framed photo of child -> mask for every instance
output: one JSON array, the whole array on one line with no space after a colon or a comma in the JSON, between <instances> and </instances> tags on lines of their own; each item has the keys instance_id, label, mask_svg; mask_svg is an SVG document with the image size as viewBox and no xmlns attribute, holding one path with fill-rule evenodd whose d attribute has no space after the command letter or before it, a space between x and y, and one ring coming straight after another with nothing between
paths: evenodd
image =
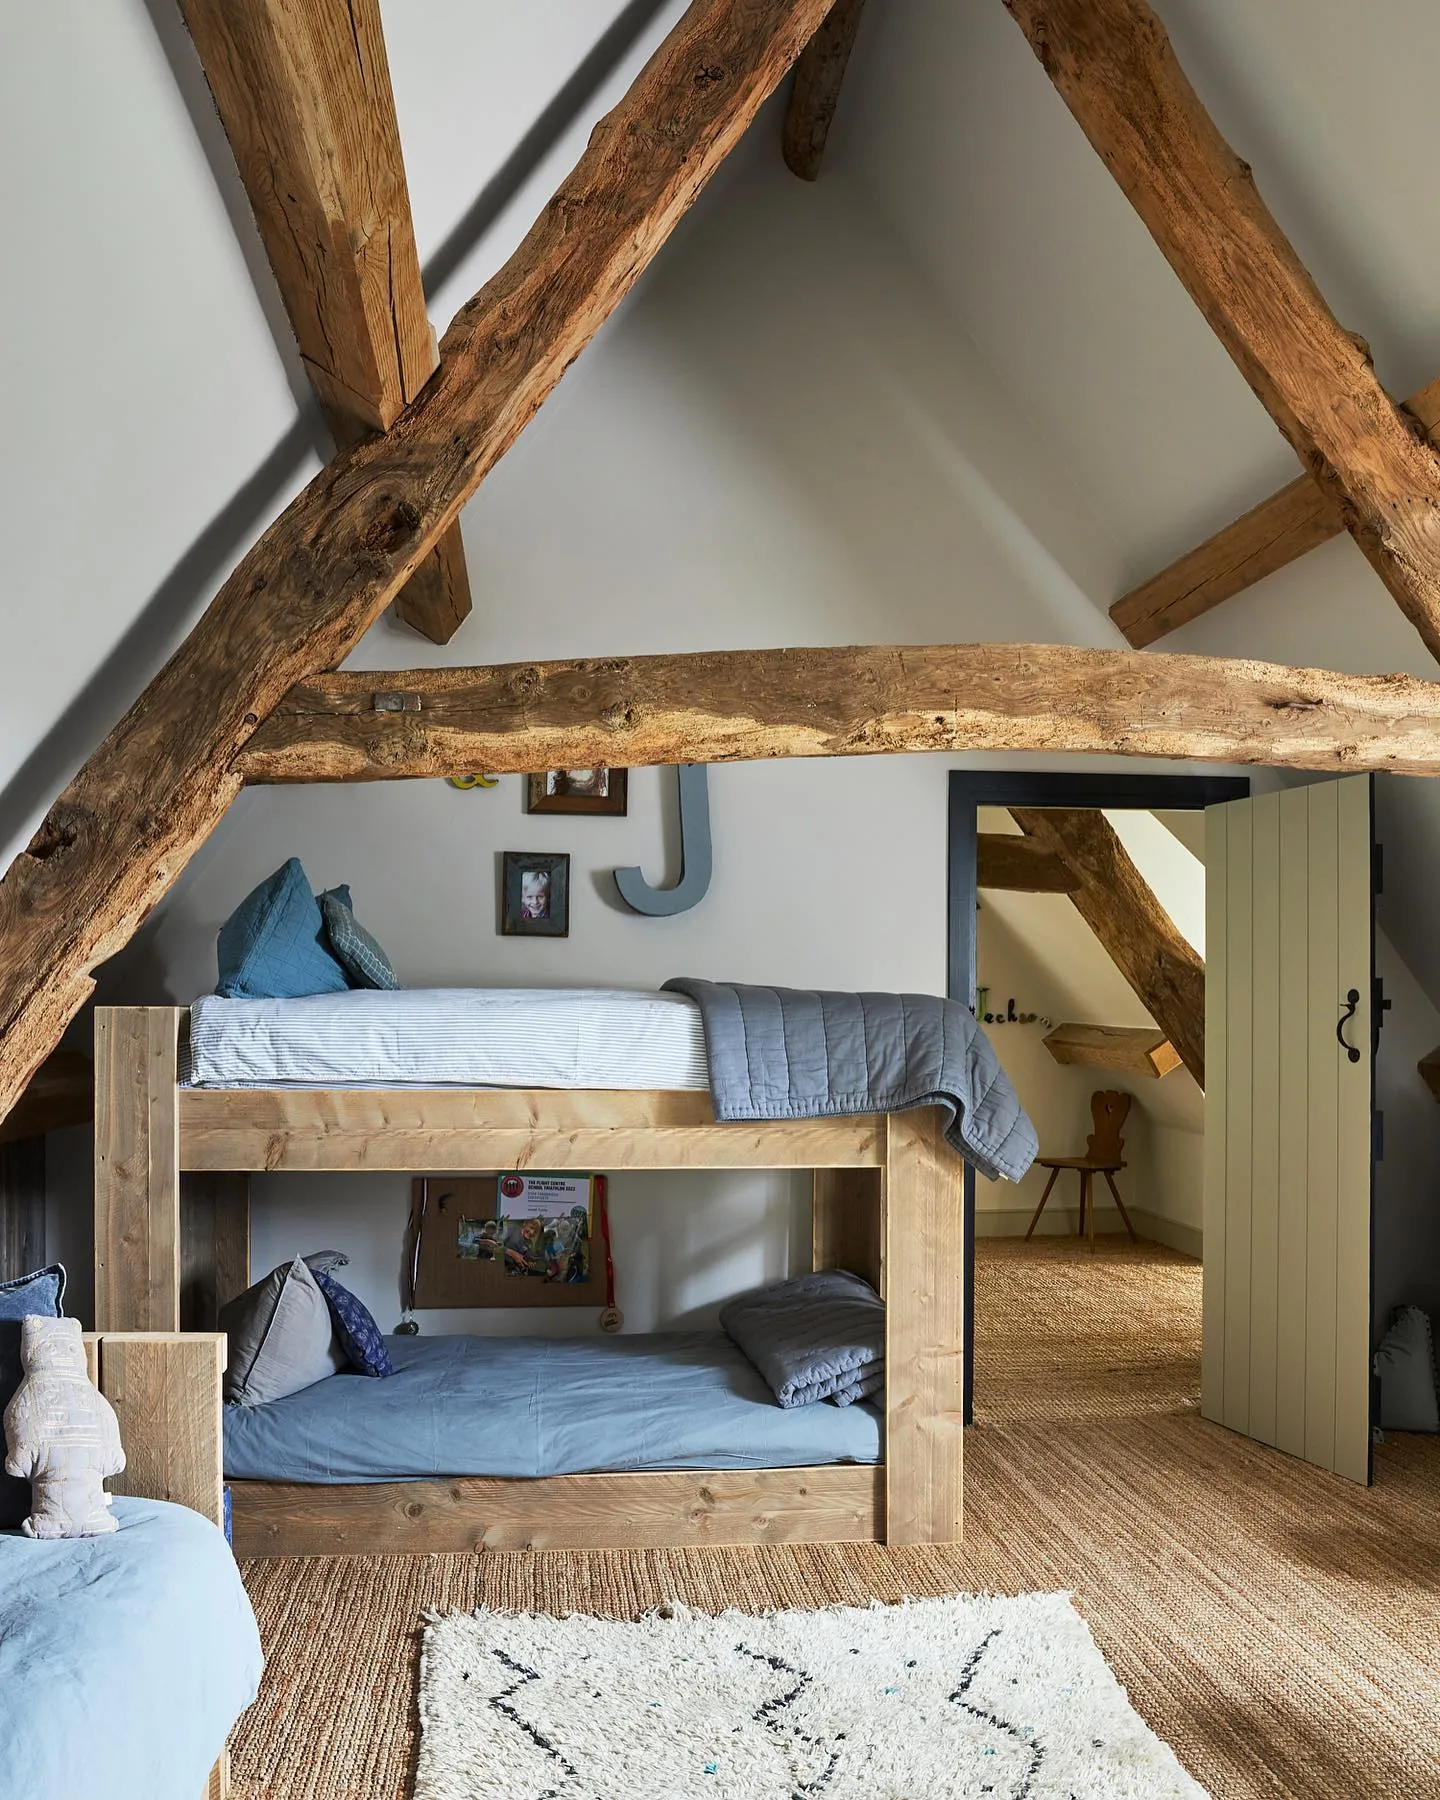
<instances>
[{"instance_id":1,"label":"framed photo of child","mask_svg":"<svg viewBox=\"0 0 1440 1800\"><path fill-rule=\"evenodd\" d=\"M502 864L502 896L500 930L503 935L566 937L569 929L569 854L505 851Z\"/></svg>"},{"instance_id":2,"label":"framed photo of child","mask_svg":"<svg viewBox=\"0 0 1440 1800\"><path fill-rule=\"evenodd\" d=\"M627 769L602 766L588 768L548 770L528 777L526 812L530 814L545 813L627 815Z\"/></svg>"}]
</instances>

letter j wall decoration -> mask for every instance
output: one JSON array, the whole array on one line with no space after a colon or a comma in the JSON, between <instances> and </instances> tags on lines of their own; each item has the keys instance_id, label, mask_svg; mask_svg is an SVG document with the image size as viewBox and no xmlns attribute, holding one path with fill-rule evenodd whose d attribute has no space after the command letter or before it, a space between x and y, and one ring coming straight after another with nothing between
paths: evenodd
<instances>
[{"instance_id":1,"label":"letter j wall decoration","mask_svg":"<svg viewBox=\"0 0 1440 1800\"><path fill-rule=\"evenodd\" d=\"M673 887L657 888L649 884L638 867L617 868L613 874L622 899L633 911L650 916L668 916L693 908L707 893L712 876L712 849L708 795L708 770L705 764L690 764L677 767L681 845L681 869L679 878Z\"/></svg>"}]
</instances>

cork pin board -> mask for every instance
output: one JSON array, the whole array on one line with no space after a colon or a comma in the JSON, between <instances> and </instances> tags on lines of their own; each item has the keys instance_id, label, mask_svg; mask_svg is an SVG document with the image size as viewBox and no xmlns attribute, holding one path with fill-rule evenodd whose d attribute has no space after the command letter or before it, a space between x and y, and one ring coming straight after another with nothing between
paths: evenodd
<instances>
[{"instance_id":1,"label":"cork pin board","mask_svg":"<svg viewBox=\"0 0 1440 1800\"><path fill-rule=\"evenodd\" d=\"M563 1271L575 1261L543 1230L522 1233L514 1227L529 1203L523 1195L501 1200L499 1176L429 1176L414 1179L406 1251L406 1269L415 1269L414 1307L447 1308L597 1306L605 1285L597 1274L593 1243L595 1215L593 1181L583 1178L590 1190L589 1223L583 1255L584 1279L557 1279L535 1274L513 1273L523 1253L530 1265ZM509 1270L504 1255L509 1237ZM534 1176L533 1182L560 1179ZM557 1202L548 1209L557 1213L562 1209ZM520 1178L506 1176L507 1185Z\"/></svg>"}]
</instances>

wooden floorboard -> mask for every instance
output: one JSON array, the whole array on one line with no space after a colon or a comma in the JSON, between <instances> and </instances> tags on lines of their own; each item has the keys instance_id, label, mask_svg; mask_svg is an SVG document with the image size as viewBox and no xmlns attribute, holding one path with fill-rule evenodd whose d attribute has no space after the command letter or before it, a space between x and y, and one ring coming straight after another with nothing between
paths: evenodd
<instances>
[{"instance_id":1,"label":"wooden floorboard","mask_svg":"<svg viewBox=\"0 0 1440 1800\"><path fill-rule=\"evenodd\" d=\"M422 1608L492 1606L633 1616L675 1597L705 1609L807 1606L959 1591L1069 1588L1138 1710L1217 1800L1404 1800L1440 1792L1434 1716L1440 1651L1440 1441L1395 1437L1377 1453L1377 1485L1367 1492L1199 1419L1199 1266L1158 1246L1105 1240L1093 1255L1067 1240L977 1243L977 1427L966 1436L967 1542L956 1547L776 1546L742 1549L269 1560L246 1569L270 1661L261 1697L235 1733L235 1800L408 1800L413 1775L415 1666Z\"/></svg>"}]
</instances>

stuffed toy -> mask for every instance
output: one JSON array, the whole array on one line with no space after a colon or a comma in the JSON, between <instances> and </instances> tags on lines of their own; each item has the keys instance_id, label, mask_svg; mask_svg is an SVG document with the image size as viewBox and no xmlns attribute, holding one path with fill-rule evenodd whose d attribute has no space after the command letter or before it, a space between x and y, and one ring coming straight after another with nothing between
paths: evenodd
<instances>
[{"instance_id":1,"label":"stuffed toy","mask_svg":"<svg viewBox=\"0 0 1440 1800\"><path fill-rule=\"evenodd\" d=\"M21 1532L33 1538L54 1539L101 1535L118 1529L102 1481L124 1470L125 1460L115 1411L89 1380L80 1324L76 1319L26 1316L21 1325L21 1355L24 1377L5 1411L6 1472L32 1483L32 1512L21 1524Z\"/></svg>"}]
</instances>

